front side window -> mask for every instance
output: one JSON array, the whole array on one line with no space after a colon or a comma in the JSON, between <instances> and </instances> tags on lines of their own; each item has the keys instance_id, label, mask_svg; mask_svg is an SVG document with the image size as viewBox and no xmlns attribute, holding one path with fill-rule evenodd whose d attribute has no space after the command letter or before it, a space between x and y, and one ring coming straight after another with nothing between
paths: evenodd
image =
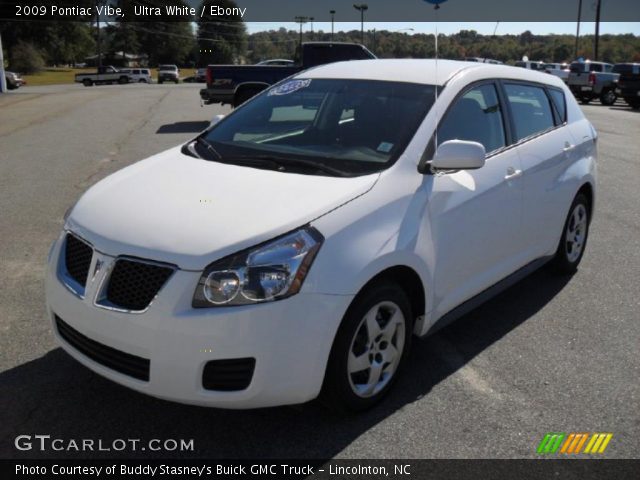
<instances>
[{"instance_id":1,"label":"front side window","mask_svg":"<svg viewBox=\"0 0 640 480\"><path fill-rule=\"evenodd\" d=\"M517 84L505 84L505 89L512 113L515 129L516 140L520 140L545 131L555 126L553 114L549 100L543 88L536 86Z\"/></svg>"},{"instance_id":2,"label":"front side window","mask_svg":"<svg viewBox=\"0 0 640 480\"><path fill-rule=\"evenodd\" d=\"M446 115L437 132L438 145L446 141L455 139L478 142L484 146L488 154L506 145L503 118L495 86L491 83L472 88L454 102Z\"/></svg>"},{"instance_id":3,"label":"front side window","mask_svg":"<svg viewBox=\"0 0 640 480\"><path fill-rule=\"evenodd\" d=\"M219 158L207 156L205 147L201 147L203 157L213 160L233 162L235 158L245 159L268 156L287 161L299 159L335 168L349 175L368 174L390 166L404 150L434 102L434 86L429 85L386 81L319 79L293 79L276 85L248 103L204 134L204 139L212 145L219 154Z\"/></svg>"}]
</instances>

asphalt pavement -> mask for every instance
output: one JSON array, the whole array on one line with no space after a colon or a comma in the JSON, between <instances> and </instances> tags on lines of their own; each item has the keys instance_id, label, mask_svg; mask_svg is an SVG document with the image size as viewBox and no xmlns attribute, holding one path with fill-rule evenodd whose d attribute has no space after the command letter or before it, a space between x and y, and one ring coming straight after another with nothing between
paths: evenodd
<instances>
[{"instance_id":1,"label":"asphalt pavement","mask_svg":"<svg viewBox=\"0 0 640 480\"><path fill-rule=\"evenodd\" d=\"M229 107L199 107L199 84L106 86L87 88L76 85L28 87L0 96L0 413L0 458L102 458L132 456L132 452L20 452L13 446L16 435L46 434L63 439L194 439L195 452L135 452L135 457L294 458L534 458L537 445L546 432L612 432L613 436L605 458L640 458L640 115L621 104L611 107L588 105L583 110L599 131L599 184L596 212L585 257L577 274L570 278L555 277L544 270L538 271L480 308L430 338L415 343L407 370L385 402L371 412L349 417L333 414L314 402L299 406L246 411L229 411L181 405L154 399L121 387L90 372L55 345L44 310L43 277L48 247L61 230L63 213L89 186L116 170L182 142L203 129L214 115L227 112Z\"/></svg>"}]
</instances>

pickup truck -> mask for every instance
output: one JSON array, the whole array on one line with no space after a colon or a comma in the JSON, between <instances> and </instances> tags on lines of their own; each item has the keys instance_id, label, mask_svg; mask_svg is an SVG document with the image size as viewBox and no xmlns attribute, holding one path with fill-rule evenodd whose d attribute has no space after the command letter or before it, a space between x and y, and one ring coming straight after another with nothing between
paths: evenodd
<instances>
[{"instance_id":1,"label":"pickup truck","mask_svg":"<svg viewBox=\"0 0 640 480\"><path fill-rule=\"evenodd\" d=\"M640 63L624 63L614 65L613 72L620 74L616 91L616 94L624 99L626 103L634 109L640 109Z\"/></svg>"},{"instance_id":2,"label":"pickup truck","mask_svg":"<svg viewBox=\"0 0 640 480\"><path fill-rule=\"evenodd\" d=\"M122 72L112 66L102 66L97 69L96 73L83 73L75 75L75 83L81 83L87 87L100 84L114 84L112 83L126 84L130 82L130 77L126 72Z\"/></svg>"},{"instance_id":3,"label":"pickup truck","mask_svg":"<svg viewBox=\"0 0 640 480\"><path fill-rule=\"evenodd\" d=\"M618 98L615 92L619 75L613 72L613 65L607 63L591 61L582 62L576 61L571 63L569 76L567 80L567 84L573 93L583 104L587 104L592 100L598 97L603 105L613 105Z\"/></svg>"},{"instance_id":4,"label":"pickup truck","mask_svg":"<svg viewBox=\"0 0 640 480\"><path fill-rule=\"evenodd\" d=\"M362 45L353 43L321 42L307 42L302 44L296 63L292 66L266 65L209 65L206 72L207 88L200 90L200 96L203 104L211 104L215 103L228 104L237 107L270 86L286 78L309 68L338 61L372 59L377 57Z\"/></svg>"}]
</instances>

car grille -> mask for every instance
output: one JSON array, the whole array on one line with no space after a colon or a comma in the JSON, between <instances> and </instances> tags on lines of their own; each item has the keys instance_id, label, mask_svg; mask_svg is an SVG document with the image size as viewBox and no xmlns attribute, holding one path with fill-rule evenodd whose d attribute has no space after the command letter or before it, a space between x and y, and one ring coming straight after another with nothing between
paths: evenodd
<instances>
[{"instance_id":1,"label":"car grille","mask_svg":"<svg viewBox=\"0 0 640 480\"><path fill-rule=\"evenodd\" d=\"M73 235L67 233L65 245L65 261L66 269L70 277L83 287L86 285L93 252L92 248L87 244Z\"/></svg>"},{"instance_id":2,"label":"car grille","mask_svg":"<svg viewBox=\"0 0 640 480\"><path fill-rule=\"evenodd\" d=\"M141 311L146 309L174 271L174 268L145 262L127 259L117 259L108 281L105 298L110 305L132 311Z\"/></svg>"},{"instance_id":3,"label":"car grille","mask_svg":"<svg viewBox=\"0 0 640 480\"><path fill-rule=\"evenodd\" d=\"M230 359L210 361L205 364L202 380L203 387L208 390L227 391L237 391L246 389L251 382L255 368L256 360L253 358L244 358L240 359Z\"/></svg>"},{"instance_id":4,"label":"car grille","mask_svg":"<svg viewBox=\"0 0 640 480\"><path fill-rule=\"evenodd\" d=\"M59 334L67 343L89 358L111 369L137 379L147 381L149 380L150 360L126 353L99 343L85 336L74 329L56 315L55 318L56 327Z\"/></svg>"}]
</instances>

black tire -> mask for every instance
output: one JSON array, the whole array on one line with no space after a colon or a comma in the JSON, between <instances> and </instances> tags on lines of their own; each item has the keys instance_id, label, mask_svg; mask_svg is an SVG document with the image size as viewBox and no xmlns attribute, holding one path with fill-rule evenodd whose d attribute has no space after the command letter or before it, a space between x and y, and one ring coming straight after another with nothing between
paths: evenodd
<instances>
[{"instance_id":1,"label":"black tire","mask_svg":"<svg viewBox=\"0 0 640 480\"><path fill-rule=\"evenodd\" d=\"M89 87L93 86L93 81L90 79L84 79L82 82L85 87Z\"/></svg>"},{"instance_id":2,"label":"black tire","mask_svg":"<svg viewBox=\"0 0 640 480\"><path fill-rule=\"evenodd\" d=\"M600 100L601 104L605 106L609 106L614 105L617 100L617 95L616 95L614 90L611 89L607 89L602 92L600 96Z\"/></svg>"},{"instance_id":3,"label":"black tire","mask_svg":"<svg viewBox=\"0 0 640 480\"><path fill-rule=\"evenodd\" d=\"M584 95L579 97L581 103L585 105L590 103L591 99L592 100L591 96L588 96Z\"/></svg>"},{"instance_id":4,"label":"black tire","mask_svg":"<svg viewBox=\"0 0 640 480\"><path fill-rule=\"evenodd\" d=\"M129 83L129 78L127 77L120 77L118 81L118 83L122 85L125 84Z\"/></svg>"},{"instance_id":5,"label":"black tire","mask_svg":"<svg viewBox=\"0 0 640 480\"><path fill-rule=\"evenodd\" d=\"M413 320L410 303L406 294L397 284L384 281L372 285L356 297L344 317L334 340L326 370L322 390L319 398L327 407L340 412L354 412L366 410L380 402L392 387L402 370L411 347ZM360 395L356 393L358 381L369 381L372 372L371 368L349 374L349 358L353 348L363 353L353 358L363 358L370 366L379 365L380 372L375 383L376 392L367 393L362 390ZM375 323L382 329L372 341L365 317L376 309ZM399 328L400 320L396 315L395 328L389 324L393 312L401 313L403 318L403 327ZM401 348L400 355L392 355ZM385 325L389 326L389 330L385 333ZM386 369L388 376L383 379ZM385 320L384 315L390 315ZM393 370L393 363L397 364Z\"/></svg>"},{"instance_id":6,"label":"black tire","mask_svg":"<svg viewBox=\"0 0 640 480\"><path fill-rule=\"evenodd\" d=\"M163 84L163 80L159 79L158 82L158 84Z\"/></svg>"},{"instance_id":7,"label":"black tire","mask_svg":"<svg viewBox=\"0 0 640 480\"><path fill-rule=\"evenodd\" d=\"M551 263L551 267L557 274L568 275L575 273L582 258L587 244L589 228L591 217L591 207L588 199L583 193L579 193L575 198L570 207L563 229L556 253ZM578 248L576 242L569 241L569 230L574 230L576 226L576 214L581 220L580 211L584 212L584 223L579 234L583 237L580 244L579 251L573 250Z\"/></svg>"},{"instance_id":8,"label":"black tire","mask_svg":"<svg viewBox=\"0 0 640 480\"><path fill-rule=\"evenodd\" d=\"M146 83L146 80L142 79L140 79L138 83Z\"/></svg>"},{"instance_id":9,"label":"black tire","mask_svg":"<svg viewBox=\"0 0 640 480\"><path fill-rule=\"evenodd\" d=\"M236 93L234 98L233 107L236 108L252 98L260 92L260 90L251 88L248 88Z\"/></svg>"},{"instance_id":10,"label":"black tire","mask_svg":"<svg viewBox=\"0 0 640 480\"><path fill-rule=\"evenodd\" d=\"M19 88L19 85L11 83L10 83L8 79L6 79L6 83L8 91L9 90L14 90Z\"/></svg>"},{"instance_id":11,"label":"black tire","mask_svg":"<svg viewBox=\"0 0 640 480\"><path fill-rule=\"evenodd\" d=\"M174 81L176 85L177 84L179 83L179 79L177 79Z\"/></svg>"}]
</instances>

